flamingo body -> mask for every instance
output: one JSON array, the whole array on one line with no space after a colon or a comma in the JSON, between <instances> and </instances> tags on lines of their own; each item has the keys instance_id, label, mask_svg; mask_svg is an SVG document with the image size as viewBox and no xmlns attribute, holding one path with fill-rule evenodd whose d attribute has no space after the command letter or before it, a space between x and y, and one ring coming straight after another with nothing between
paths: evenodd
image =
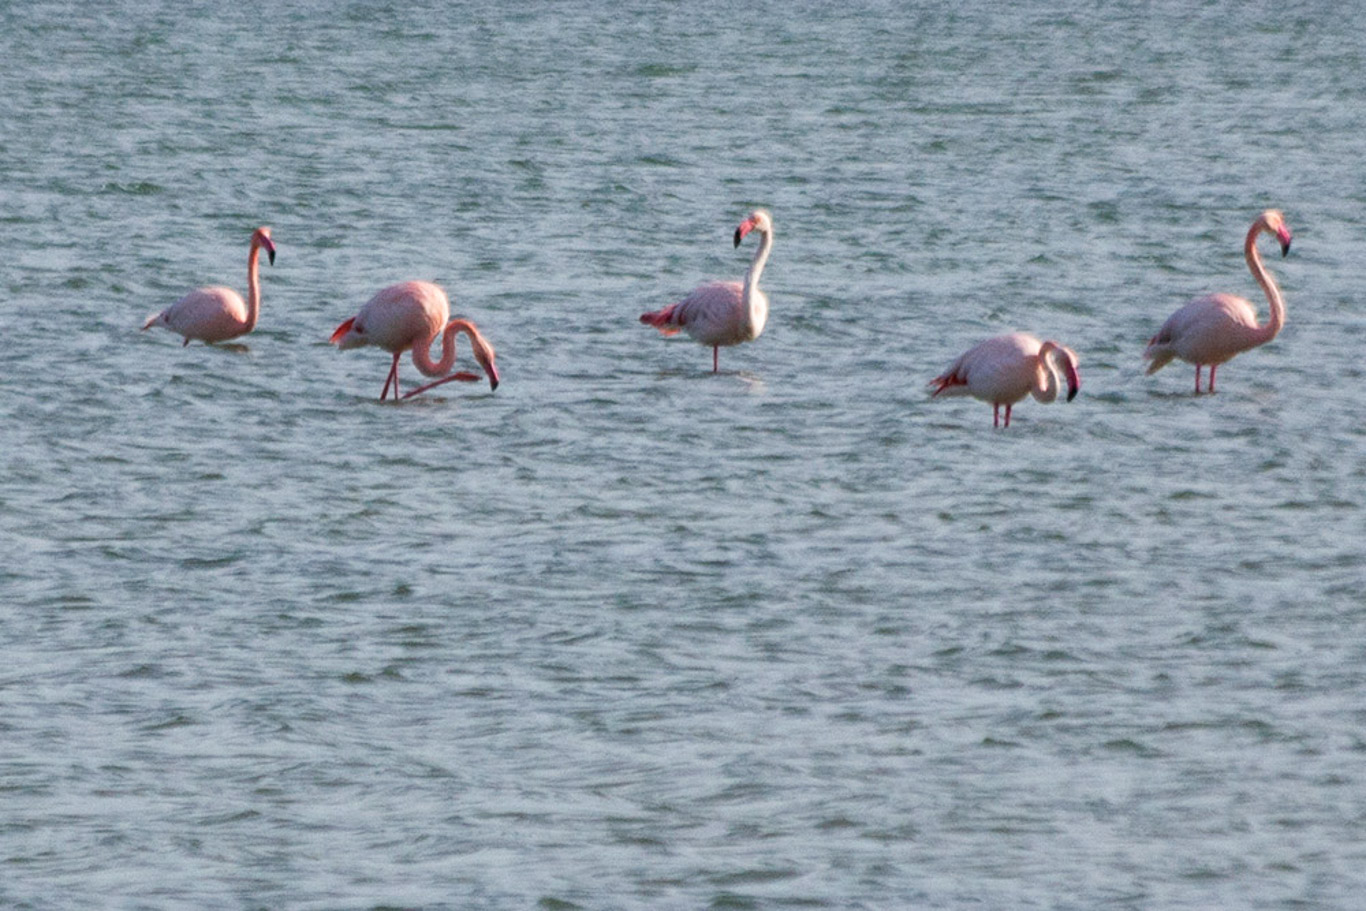
<instances>
[{"instance_id":1,"label":"flamingo body","mask_svg":"<svg viewBox=\"0 0 1366 911\"><path fill-rule=\"evenodd\" d=\"M148 319L142 328L162 327L184 336L184 346L197 339L209 344L225 341L252 332L259 317L260 295L258 269L259 251L265 248L272 265L275 257L275 248L269 227L261 227L254 232L251 239L248 264L248 301L244 300L234 289L221 286L202 287L187 293L174 304Z\"/></svg>"},{"instance_id":2,"label":"flamingo body","mask_svg":"<svg viewBox=\"0 0 1366 911\"><path fill-rule=\"evenodd\" d=\"M698 286L682 300L660 310L641 314L640 322L655 327L666 337L685 330L692 339L713 349L713 372L717 372L719 347L735 345L755 340L763 333L769 313L769 301L758 287L758 282L771 249L773 234L771 215L763 210L756 210L737 227L734 236L735 247L753 229L760 233L761 241L744 281L714 281Z\"/></svg>"},{"instance_id":3,"label":"flamingo body","mask_svg":"<svg viewBox=\"0 0 1366 911\"><path fill-rule=\"evenodd\" d=\"M1060 373L1068 385L1067 401L1072 401L1080 387L1077 357L1073 351L1053 341L1042 341L1027 333L1012 333L985 340L959 356L941 375L930 381L931 396L971 396L994 405L994 425L1000 426L1000 408L1005 406L1005 427L1009 426L1013 406L1029 394L1044 403L1055 401L1060 387Z\"/></svg>"},{"instance_id":4,"label":"flamingo body","mask_svg":"<svg viewBox=\"0 0 1366 911\"><path fill-rule=\"evenodd\" d=\"M395 399L399 398L398 363L403 352L411 349L413 363L422 374L443 379L407 393L407 397L452 380L478 380L476 375L462 372L450 374L456 356L454 338L457 333L465 333L470 339L474 357L484 370L492 389L496 389L499 382L493 347L485 340L473 323L467 320L449 318L449 301L443 289L433 283L418 281L409 281L387 287L376 293L357 314L337 327L330 340L342 350L373 345L393 354L393 362L380 398L385 399L392 384ZM432 361L430 347L439 335L442 339L442 354L438 361Z\"/></svg>"},{"instance_id":5,"label":"flamingo body","mask_svg":"<svg viewBox=\"0 0 1366 911\"><path fill-rule=\"evenodd\" d=\"M1275 337L1283 326L1285 317L1284 303L1274 279L1264 265L1256 248L1256 239L1263 231L1277 236L1284 256L1288 251L1293 237L1280 212L1268 209L1255 220L1245 239L1244 252L1250 269L1268 297L1271 316L1266 324L1259 324L1255 308L1248 300L1225 293L1210 294L1193 299L1173 313L1150 340L1144 352L1144 359L1151 361L1145 373L1152 374L1177 357L1196 366L1196 392L1200 393L1200 374L1203 366L1210 366L1209 392L1214 392L1214 378L1217 367L1242 352L1266 343Z\"/></svg>"}]
</instances>

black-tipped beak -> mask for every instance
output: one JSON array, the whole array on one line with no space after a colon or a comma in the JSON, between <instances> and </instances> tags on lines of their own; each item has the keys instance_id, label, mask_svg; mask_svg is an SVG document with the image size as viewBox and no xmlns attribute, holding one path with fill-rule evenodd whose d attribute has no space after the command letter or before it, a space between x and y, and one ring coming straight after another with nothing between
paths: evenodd
<instances>
[{"instance_id":1,"label":"black-tipped beak","mask_svg":"<svg viewBox=\"0 0 1366 911\"><path fill-rule=\"evenodd\" d=\"M1075 398L1079 390L1079 387L1069 387L1069 389L1066 400L1070 402Z\"/></svg>"},{"instance_id":2,"label":"black-tipped beak","mask_svg":"<svg viewBox=\"0 0 1366 911\"><path fill-rule=\"evenodd\" d=\"M744 235L741 228L737 227L734 233L734 247L738 248Z\"/></svg>"},{"instance_id":3,"label":"black-tipped beak","mask_svg":"<svg viewBox=\"0 0 1366 911\"><path fill-rule=\"evenodd\" d=\"M1286 240L1281 242L1281 247L1283 258L1288 255L1291 245L1290 240Z\"/></svg>"},{"instance_id":4,"label":"black-tipped beak","mask_svg":"<svg viewBox=\"0 0 1366 911\"><path fill-rule=\"evenodd\" d=\"M1071 402L1076 396L1080 388L1081 383L1078 370L1070 362L1066 366L1066 379L1068 386L1068 391L1066 401Z\"/></svg>"},{"instance_id":5,"label":"black-tipped beak","mask_svg":"<svg viewBox=\"0 0 1366 911\"><path fill-rule=\"evenodd\" d=\"M273 266L275 261L275 249L271 247L268 251L268 259L269 263Z\"/></svg>"}]
</instances>

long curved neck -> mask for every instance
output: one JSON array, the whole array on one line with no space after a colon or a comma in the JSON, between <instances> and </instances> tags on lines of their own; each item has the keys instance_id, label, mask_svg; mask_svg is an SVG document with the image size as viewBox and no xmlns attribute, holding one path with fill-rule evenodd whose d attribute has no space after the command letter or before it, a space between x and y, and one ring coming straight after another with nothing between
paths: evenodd
<instances>
[{"instance_id":1,"label":"long curved neck","mask_svg":"<svg viewBox=\"0 0 1366 911\"><path fill-rule=\"evenodd\" d=\"M246 318L243 333L251 332L258 322L260 306L259 266L260 246L257 242L253 242L250 249L248 263L248 278L247 282L248 292Z\"/></svg>"},{"instance_id":2,"label":"long curved neck","mask_svg":"<svg viewBox=\"0 0 1366 911\"><path fill-rule=\"evenodd\" d=\"M462 332L469 336L472 344L476 344L477 330L472 323L462 319L453 319L448 322L441 335L441 355L438 361L432 361L430 349L434 337L425 343L419 342L413 346L412 355L414 364L425 376L443 376L451 371L456 361L456 351L455 336Z\"/></svg>"},{"instance_id":3,"label":"long curved neck","mask_svg":"<svg viewBox=\"0 0 1366 911\"><path fill-rule=\"evenodd\" d=\"M743 299L747 307L753 307L756 297L754 293L757 289L759 280L771 250L773 239L773 234L771 229L762 233L761 242L747 271L743 286Z\"/></svg>"},{"instance_id":4,"label":"long curved neck","mask_svg":"<svg viewBox=\"0 0 1366 911\"><path fill-rule=\"evenodd\" d=\"M1267 323L1258 327L1256 331L1257 344L1262 344L1274 338L1283 327L1285 318L1285 307L1279 288L1274 278L1263 263L1256 245L1257 236L1264 228L1260 220L1250 228L1245 241L1245 257L1252 274L1267 296L1270 308L1270 316Z\"/></svg>"},{"instance_id":5,"label":"long curved neck","mask_svg":"<svg viewBox=\"0 0 1366 911\"><path fill-rule=\"evenodd\" d=\"M750 267L744 275L744 290L742 296L744 308L749 313L750 325L757 326L761 332L768 319L768 302L759 291L759 276L764 275L764 265L768 260L769 250L773 250L773 229L769 228L759 242L759 249L754 251L754 260L750 260Z\"/></svg>"},{"instance_id":6,"label":"long curved neck","mask_svg":"<svg viewBox=\"0 0 1366 911\"><path fill-rule=\"evenodd\" d=\"M1039 402L1048 403L1055 401L1060 387L1060 371L1055 361L1061 354L1057 349L1046 343L1039 351L1038 358L1037 374L1034 387L1030 390L1033 397Z\"/></svg>"}]
</instances>

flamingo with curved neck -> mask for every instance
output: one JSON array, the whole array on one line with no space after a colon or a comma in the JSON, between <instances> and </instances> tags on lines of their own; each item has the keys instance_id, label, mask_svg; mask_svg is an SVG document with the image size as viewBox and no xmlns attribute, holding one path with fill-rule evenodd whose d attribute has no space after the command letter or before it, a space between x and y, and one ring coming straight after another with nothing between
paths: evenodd
<instances>
[{"instance_id":1,"label":"flamingo with curved neck","mask_svg":"<svg viewBox=\"0 0 1366 911\"><path fill-rule=\"evenodd\" d=\"M1267 209L1253 222L1245 238L1244 253L1249 268L1268 299L1270 314L1267 323L1259 325L1255 308L1249 301L1226 293L1216 293L1193 299L1171 315L1148 343L1143 356L1151 362L1145 373L1152 374L1176 357L1196 365L1195 392L1199 395L1202 366L1209 365L1208 391L1213 394L1216 368L1241 352L1268 343L1281 331L1285 320L1285 305L1278 285L1260 257L1255 240L1264 232L1274 235L1279 242L1283 256L1288 255L1293 235L1281 212Z\"/></svg>"},{"instance_id":2,"label":"flamingo with curved neck","mask_svg":"<svg viewBox=\"0 0 1366 911\"><path fill-rule=\"evenodd\" d=\"M259 258L260 250L266 249L270 263L274 263L276 248L271 236L271 228L262 226L252 233L248 261L248 297L246 303L235 290L221 286L202 287L191 291L165 310L147 319L142 330L160 326L182 335L186 346L194 338L209 344L224 341L252 332L257 324L260 310Z\"/></svg>"},{"instance_id":3,"label":"flamingo with curved neck","mask_svg":"<svg viewBox=\"0 0 1366 911\"><path fill-rule=\"evenodd\" d=\"M1051 340L1042 341L1026 333L1012 333L985 340L961 355L944 372L929 383L932 397L968 395L993 404L994 426L1001 426L1000 407L1005 406L1004 426L1009 427L1013 405L1029 394L1044 404L1055 401L1064 378L1068 388L1066 401L1073 401L1080 387L1077 355L1072 350Z\"/></svg>"},{"instance_id":4,"label":"flamingo with curved neck","mask_svg":"<svg viewBox=\"0 0 1366 911\"><path fill-rule=\"evenodd\" d=\"M411 281L386 287L374 295L355 316L341 323L329 338L341 351L373 344L391 353L394 358L379 399L386 400L392 385L394 399L406 398L450 381L478 381L479 375L466 372L450 373L456 361L455 336L463 333L469 338L474 359L479 363L489 381L491 390L496 390L499 379L495 364L495 351L471 320L449 319L449 299L440 287L429 282ZM400 356L411 349L413 363L423 375L440 379L400 396L398 370ZM440 360L432 360L431 347L439 334L441 338Z\"/></svg>"},{"instance_id":5,"label":"flamingo with curved neck","mask_svg":"<svg viewBox=\"0 0 1366 911\"><path fill-rule=\"evenodd\" d=\"M754 340L763 332L769 313L768 298L757 286L772 248L774 235L771 214L761 209L753 211L734 231L734 246L738 247L745 236L752 231L760 232L761 240L742 283L733 281L715 281L698 286L684 299L660 310L641 314L639 322L655 327L666 337L683 330L699 343L713 347L713 373L718 372L720 346L730 346Z\"/></svg>"}]
</instances>

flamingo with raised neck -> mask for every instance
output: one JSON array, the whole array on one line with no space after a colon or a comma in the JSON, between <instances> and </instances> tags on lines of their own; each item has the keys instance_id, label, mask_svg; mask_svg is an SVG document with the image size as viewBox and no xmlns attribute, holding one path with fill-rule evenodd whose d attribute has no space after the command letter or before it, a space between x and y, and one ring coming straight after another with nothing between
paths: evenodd
<instances>
[{"instance_id":1,"label":"flamingo with raised neck","mask_svg":"<svg viewBox=\"0 0 1366 911\"><path fill-rule=\"evenodd\" d=\"M1151 362L1145 373L1152 374L1177 357L1196 366L1195 393L1199 395L1202 366L1209 365L1208 393L1214 393L1216 368L1240 353L1267 343L1281 331L1285 321L1285 305L1277 283L1262 261L1255 241L1264 232L1276 236L1284 257L1289 251L1293 235L1281 212L1267 209L1251 225L1244 241L1244 253L1249 269L1269 300L1270 314L1267 323L1259 325L1255 308L1248 300L1226 293L1215 293L1193 299L1171 315L1148 343L1142 357Z\"/></svg>"},{"instance_id":2,"label":"flamingo with raised neck","mask_svg":"<svg viewBox=\"0 0 1366 911\"><path fill-rule=\"evenodd\" d=\"M195 338L209 344L234 338L251 332L257 324L260 310L260 291L258 265L260 250L265 249L273 266L276 248L271 236L271 228L262 226L255 230L251 237L248 261L248 296L246 301L233 289L221 286L201 287L190 292L166 309L146 320L142 330L160 326L182 335L186 346Z\"/></svg>"},{"instance_id":3,"label":"flamingo with raised neck","mask_svg":"<svg viewBox=\"0 0 1366 911\"><path fill-rule=\"evenodd\" d=\"M655 327L666 337L683 330L700 343L713 348L713 373L718 372L719 346L730 346L754 340L763 332L769 313L768 298L757 286L774 241L772 219L767 210L754 210L734 231L734 246L738 248L743 238L753 230L762 237L743 282L715 281L698 286L684 299L660 310L642 314L639 322Z\"/></svg>"}]
</instances>

